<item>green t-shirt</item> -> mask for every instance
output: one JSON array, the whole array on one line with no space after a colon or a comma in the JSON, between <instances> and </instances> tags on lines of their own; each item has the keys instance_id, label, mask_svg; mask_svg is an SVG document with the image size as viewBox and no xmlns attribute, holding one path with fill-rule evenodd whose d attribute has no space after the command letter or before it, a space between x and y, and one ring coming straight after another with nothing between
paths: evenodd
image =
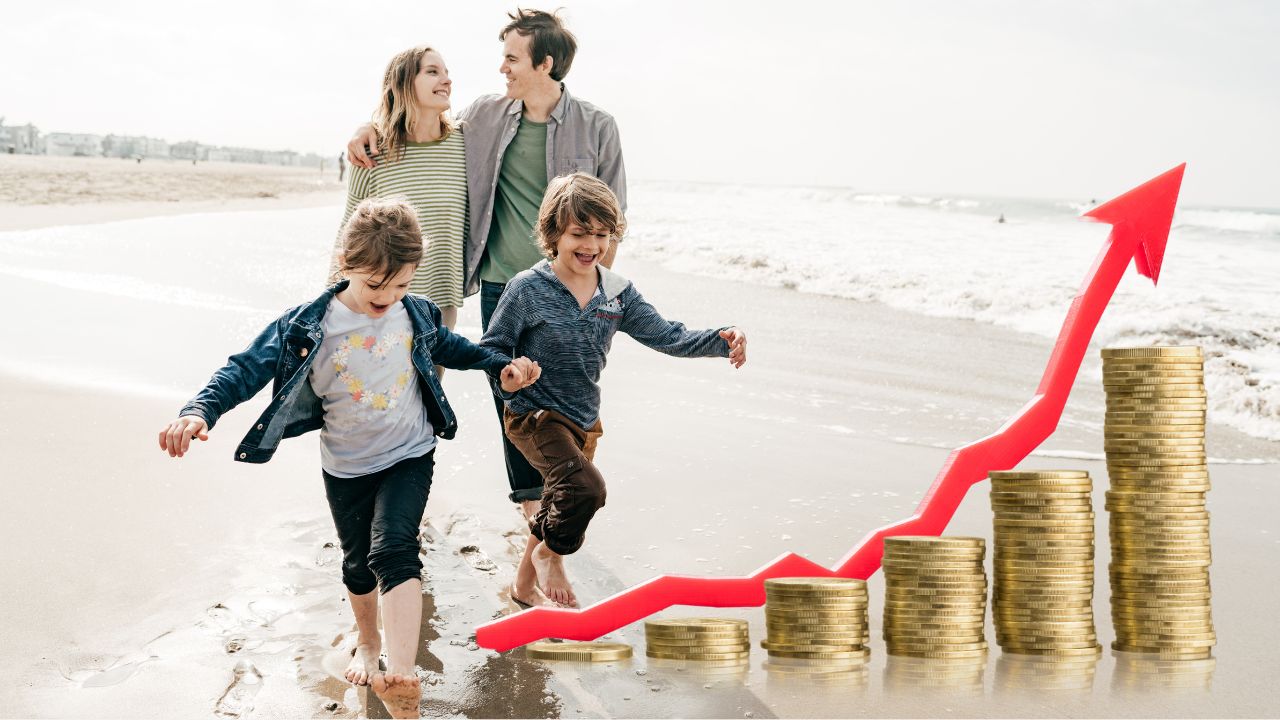
<instances>
[{"instance_id":1,"label":"green t-shirt","mask_svg":"<svg viewBox=\"0 0 1280 720\"><path fill-rule=\"evenodd\" d=\"M533 231L548 181L546 166L547 123L532 122L522 117L514 137L505 151L497 181L493 212L493 219L479 273L483 281L505 284L516 274L530 268L544 257L534 240Z\"/></svg>"}]
</instances>

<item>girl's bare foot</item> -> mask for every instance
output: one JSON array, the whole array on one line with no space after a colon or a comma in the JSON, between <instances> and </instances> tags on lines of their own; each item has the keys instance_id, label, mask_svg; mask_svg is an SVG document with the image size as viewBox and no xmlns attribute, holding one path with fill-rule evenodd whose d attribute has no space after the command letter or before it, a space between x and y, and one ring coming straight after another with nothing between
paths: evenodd
<instances>
[{"instance_id":1,"label":"girl's bare foot","mask_svg":"<svg viewBox=\"0 0 1280 720\"><path fill-rule=\"evenodd\" d=\"M549 598L538 588L536 584L527 589L521 589L517 584L513 584L509 590L511 598L515 603L525 609L536 606L559 607L563 606L553 601Z\"/></svg>"},{"instance_id":2,"label":"girl's bare foot","mask_svg":"<svg viewBox=\"0 0 1280 720\"><path fill-rule=\"evenodd\" d=\"M381 651L380 644L359 643L352 652L352 658L345 671L345 678L354 685L359 686L368 685L371 677L379 671L379 656Z\"/></svg>"},{"instance_id":3,"label":"girl's bare foot","mask_svg":"<svg viewBox=\"0 0 1280 720\"><path fill-rule=\"evenodd\" d=\"M539 585L547 597L554 602L574 608L579 606L564 569L562 556L549 549L545 543L539 543L532 552L531 559L535 569Z\"/></svg>"},{"instance_id":4,"label":"girl's bare foot","mask_svg":"<svg viewBox=\"0 0 1280 720\"><path fill-rule=\"evenodd\" d=\"M389 672L373 674L370 684L373 690L393 718L420 718L421 685L418 678L414 672Z\"/></svg>"}]
</instances>

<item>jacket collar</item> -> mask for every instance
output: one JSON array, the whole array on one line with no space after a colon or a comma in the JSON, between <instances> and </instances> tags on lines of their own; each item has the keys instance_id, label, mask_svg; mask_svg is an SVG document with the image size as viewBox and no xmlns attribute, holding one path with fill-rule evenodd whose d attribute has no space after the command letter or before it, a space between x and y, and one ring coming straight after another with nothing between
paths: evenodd
<instances>
[{"instance_id":1,"label":"jacket collar","mask_svg":"<svg viewBox=\"0 0 1280 720\"><path fill-rule=\"evenodd\" d=\"M629 280L605 267L598 265L599 285L604 295L605 302L611 301L618 297L630 284ZM545 279L563 287L564 285L555 274L548 260L545 259L533 266L532 270Z\"/></svg>"},{"instance_id":2,"label":"jacket collar","mask_svg":"<svg viewBox=\"0 0 1280 720\"><path fill-rule=\"evenodd\" d=\"M563 122L563 119L569 105L573 100L564 83L560 83L561 96L555 107L551 113L551 116L558 124ZM507 115L515 115L523 113L524 102L518 99L512 101L507 110Z\"/></svg>"}]
</instances>

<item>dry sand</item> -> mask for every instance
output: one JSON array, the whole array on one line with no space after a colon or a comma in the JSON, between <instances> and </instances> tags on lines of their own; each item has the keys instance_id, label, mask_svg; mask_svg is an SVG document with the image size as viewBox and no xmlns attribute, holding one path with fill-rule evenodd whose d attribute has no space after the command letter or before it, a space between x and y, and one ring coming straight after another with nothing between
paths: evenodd
<instances>
[{"instance_id":1,"label":"dry sand","mask_svg":"<svg viewBox=\"0 0 1280 720\"><path fill-rule=\"evenodd\" d=\"M333 533L317 472L315 435L289 441L266 467L232 463L229 456L266 398L231 413L193 454L178 462L154 450L154 433L191 391L172 389L169 344L204 375L244 338L244 328L220 313L201 312L192 327L171 323L177 312L140 302L63 288L64 302L86 308L81 333L105 353L94 365L121 361L104 324L160 335L138 347L158 375L144 390L99 387L82 378L0 374L0 437L4 438L9 517L0 531L4 647L0 670L13 680L0 693L0 717L357 716L365 699L332 677L352 624L337 578ZM788 549L833 564L868 530L909 514L952 446L992 432L1033 391L1050 346L1043 339L963 322L925 318L874 306L734 283L690 279L625 259L618 265L664 313L698 327L737 321L751 332L751 361L737 372L722 361L675 361L619 338L604 383L604 436L598 458L611 492L582 552L569 561L581 598L595 601L661 572L729 575L747 573ZM833 675L766 671L760 649L744 671L670 667L644 659L641 623L614 633L638 651L631 661L594 666L544 664L478 649L470 640L475 625L512 610L503 593L521 536L500 472L495 420L483 377L451 372L445 383L463 431L440 449L423 541L427 598L420 665L426 688L424 715L480 717L830 717L834 716L1243 717L1274 715L1280 560L1270 512L1276 504L1275 465L1214 465L1214 611L1219 640L1216 664L1173 677L1140 660L1105 654L1087 678L1059 675L994 651L975 672L949 676L886 657L879 638L880 581L871 580L873 659L863 671ZM950 532L991 537L985 489L980 484L962 506ZM40 279L9 279L0 298L13 309L50 290ZM1095 608L1100 637L1110 638L1102 531ZM754 640L764 636L761 611L672 608L666 615L719 614L749 619ZM1066 428L1046 445L1086 449L1100 443L1083 428ZM14 318L19 336L64 348L28 313ZM1028 466L1085 468L1105 487L1101 462L1037 457ZM1276 450L1215 430L1220 444L1275 456ZM459 319L463 333L478 335L478 304L470 301ZM1080 382L1072 404L1094 402L1099 391Z\"/></svg>"},{"instance_id":2,"label":"dry sand","mask_svg":"<svg viewBox=\"0 0 1280 720\"><path fill-rule=\"evenodd\" d=\"M139 164L131 159L16 155L0 155L0 231L34 228L55 224L82 224L160 215L227 210L244 210L311 206L340 202L344 191L335 167L322 171L312 168L217 162L192 164L188 161L148 159Z\"/></svg>"}]
</instances>

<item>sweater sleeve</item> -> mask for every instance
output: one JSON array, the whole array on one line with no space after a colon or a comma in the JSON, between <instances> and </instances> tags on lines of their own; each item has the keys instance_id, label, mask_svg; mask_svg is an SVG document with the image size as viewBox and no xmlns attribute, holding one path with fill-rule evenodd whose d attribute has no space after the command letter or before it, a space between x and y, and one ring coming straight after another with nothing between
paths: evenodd
<instances>
[{"instance_id":1,"label":"sweater sleeve","mask_svg":"<svg viewBox=\"0 0 1280 720\"><path fill-rule=\"evenodd\" d=\"M624 299L624 316L618 329L650 348L675 357L729 357L729 344L717 334L725 328L690 331L681 323L667 320L632 287L623 294L630 296Z\"/></svg>"}]
</instances>

